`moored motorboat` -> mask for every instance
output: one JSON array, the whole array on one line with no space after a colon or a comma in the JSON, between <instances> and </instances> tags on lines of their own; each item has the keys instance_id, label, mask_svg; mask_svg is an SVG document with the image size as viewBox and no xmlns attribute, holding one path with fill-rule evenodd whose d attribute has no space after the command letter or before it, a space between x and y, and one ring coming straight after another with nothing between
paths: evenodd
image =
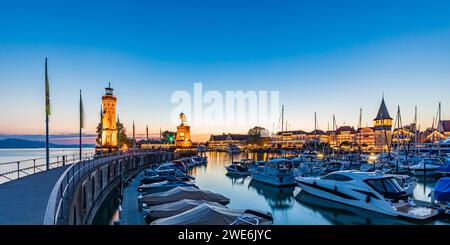
<instances>
[{"instance_id":1,"label":"moored motorboat","mask_svg":"<svg viewBox=\"0 0 450 245\"><path fill-rule=\"evenodd\" d=\"M178 180L170 181L166 180L166 181L148 184L143 184L138 187L138 191L140 192L149 193L162 192L170 190L177 187L187 187L198 188L195 184L195 183L188 181L184 181Z\"/></svg>"},{"instance_id":2,"label":"moored motorboat","mask_svg":"<svg viewBox=\"0 0 450 245\"><path fill-rule=\"evenodd\" d=\"M237 163L234 163L230 165L225 167L228 175L241 176L246 176L250 175L250 173L247 167Z\"/></svg>"},{"instance_id":3,"label":"moored motorboat","mask_svg":"<svg viewBox=\"0 0 450 245\"><path fill-rule=\"evenodd\" d=\"M430 194L432 204L440 209L447 214L450 214L450 177L443 177L445 178L440 178L438 182Z\"/></svg>"},{"instance_id":4,"label":"moored motorboat","mask_svg":"<svg viewBox=\"0 0 450 245\"><path fill-rule=\"evenodd\" d=\"M166 218L162 218L152 222L151 225L270 225L274 222L271 213L265 213L254 210L247 210L231 209L224 207L220 207L206 203L205 203L177 215Z\"/></svg>"},{"instance_id":5,"label":"moored motorboat","mask_svg":"<svg viewBox=\"0 0 450 245\"><path fill-rule=\"evenodd\" d=\"M251 170L252 179L271 185L278 186L289 186L296 185L294 177L294 170L293 166L292 161L282 158L278 158L270 160L265 164L263 166L259 166Z\"/></svg>"},{"instance_id":6,"label":"moored motorboat","mask_svg":"<svg viewBox=\"0 0 450 245\"><path fill-rule=\"evenodd\" d=\"M393 176L385 176L379 170L373 173L349 170L350 171L337 171L321 177L311 178L313 177L297 177L296 180L299 186L305 191L313 195L352 206L358 207L387 215L404 217L419 220L423 220L431 218L437 215L438 211L432 208L419 206L413 201L399 184Z\"/></svg>"},{"instance_id":7,"label":"moored motorboat","mask_svg":"<svg viewBox=\"0 0 450 245\"><path fill-rule=\"evenodd\" d=\"M164 192L162 192L149 194L142 196L142 203L149 205L156 205L168 203L177 201L185 199L199 200L203 200L220 203L221 204L226 204L230 202L230 199L222 195L205 190L201 190L193 187L176 187L172 189Z\"/></svg>"},{"instance_id":8,"label":"moored motorboat","mask_svg":"<svg viewBox=\"0 0 450 245\"><path fill-rule=\"evenodd\" d=\"M410 165L410 170L413 175L420 176L425 176L423 175L429 176L433 176L437 174L436 172L439 168L443 166L443 162L440 159L436 158L427 158L422 160L418 163L411 166Z\"/></svg>"},{"instance_id":9,"label":"moored motorboat","mask_svg":"<svg viewBox=\"0 0 450 245\"><path fill-rule=\"evenodd\" d=\"M408 195L412 196L414 192L416 186L418 182L418 179L414 177L412 177L408 175L388 174L385 174L385 176L391 176L395 178L398 183L405 191Z\"/></svg>"},{"instance_id":10,"label":"moored motorboat","mask_svg":"<svg viewBox=\"0 0 450 245\"><path fill-rule=\"evenodd\" d=\"M165 181L188 181L193 180L196 178L194 177L186 174L184 175L179 175L175 174L173 175L163 175L149 176L145 176L141 179L140 180L141 184L148 184L160 182Z\"/></svg>"},{"instance_id":11,"label":"moored motorboat","mask_svg":"<svg viewBox=\"0 0 450 245\"><path fill-rule=\"evenodd\" d=\"M441 176L450 176L450 162L446 162L445 164L441 166L436 170L436 174L440 175Z\"/></svg>"},{"instance_id":12,"label":"moored motorboat","mask_svg":"<svg viewBox=\"0 0 450 245\"><path fill-rule=\"evenodd\" d=\"M206 203L213 206L224 207L224 206L218 203L204 200L183 199L178 201L159 205L151 206L146 210L144 212L145 216L145 220L148 224L157 219L162 218L170 217L179 214L196 207L202 204Z\"/></svg>"}]
</instances>

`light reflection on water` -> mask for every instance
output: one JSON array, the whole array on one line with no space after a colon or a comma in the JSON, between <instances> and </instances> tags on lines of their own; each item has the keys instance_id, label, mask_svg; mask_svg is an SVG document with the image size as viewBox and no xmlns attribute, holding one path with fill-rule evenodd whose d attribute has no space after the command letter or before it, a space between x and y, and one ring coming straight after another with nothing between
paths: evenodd
<instances>
[{"instance_id":1,"label":"light reflection on water","mask_svg":"<svg viewBox=\"0 0 450 245\"><path fill-rule=\"evenodd\" d=\"M302 225L337 224L414 224L412 222L368 211L339 204L313 196L301 192L299 187L288 187L283 188L273 187L256 181L252 181L251 177L239 178L226 175L226 171L225 166L231 163L231 157L228 153L208 152L208 164L205 166L200 166L193 169L192 173L196 178L197 185L202 189L213 191L226 196L231 199L229 207L243 209L251 208L263 211L269 211L273 214L274 220L274 224L298 224ZM417 199L422 200L429 200L428 194L435 185L435 180L428 180L426 184L420 183L417 186L414 193ZM256 160L265 160L273 155L244 153L233 156L234 162L242 158L252 158ZM449 223L448 218L445 220L430 222L433 224Z\"/></svg>"}]
</instances>

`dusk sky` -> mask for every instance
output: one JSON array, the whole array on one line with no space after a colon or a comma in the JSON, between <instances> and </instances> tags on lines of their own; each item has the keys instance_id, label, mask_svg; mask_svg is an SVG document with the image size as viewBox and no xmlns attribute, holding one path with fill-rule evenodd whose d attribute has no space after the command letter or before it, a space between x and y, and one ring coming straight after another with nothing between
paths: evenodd
<instances>
[{"instance_id":1,"label":"dusk sky","mask_svg":"<svg viewBox=\"0 0 450 245\"><path fill-rule=\"evenodd\" d=\"M84 105L86 113L85 133L93 133L98 122L101 98L105 88L110 81L118 100L118 112L129 132L134 119L138 133L144 133L148 123L152 134L159 134L159 128L176 130L169 117L175 105L170 102L171 94L177 90L192 91L194 82L203 82L203 90L244 90L280 90L280 103L286 106L285 117L292 129L310 130L314 128L314 111L318 114L319 128L325 129L335 113L338 125L357 125L359 109L363 107L363 124L371 127L383 93L391 116L395 117L397 104L401 107L404 124L412 122L414 115L414 106L418 105L419 123L423 129L430 126L438 107L438 102L442 102L444 119L450 119L450 1L246 1L82 1L3 1L0 14L0 134L44 134L44 58L48 58L52 109L50 129L52 134L68 134L78 132L78 105L79 89L83 90ZM226 132L245 133L252 125L229 127L200 127L193 124L191 130L194 136ZM272 125L262 125L271 130Z\"/></svg>"}]
</instances>

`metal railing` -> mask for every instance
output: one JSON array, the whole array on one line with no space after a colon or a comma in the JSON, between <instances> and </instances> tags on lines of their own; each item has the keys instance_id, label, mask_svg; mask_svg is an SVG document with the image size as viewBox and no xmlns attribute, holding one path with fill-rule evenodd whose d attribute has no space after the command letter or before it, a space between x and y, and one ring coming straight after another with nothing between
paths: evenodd
<instances>
[{"instance_id":1,"label":"metal railing","mask_svg":"<svg viewBox=\"0 0 450 245\"><path fill-rule=\"evenodd\" d=\"M37 158L23 160L0 163L0 183L4 183L12 180L19 179L25 176L31 175L36 173L41 172L46 170L46 157L41 157ZM62 155L54 156L50 156L49 169L76 163L84 160L93 158L96 153L82 153L81 160L78 152L73 154Z\"/></svg>"},{"instance_id":2,"label":"metal railing","mask_svg":"<svg viewBox=\"0 0 450 245\"><path fill-rule=\"evenodd\" d=\"M53 190L50 196L44 219L44 224L49 225L57 225L59 219L63 218L64 200L70 201L70 195L73 195L81 181L83 181L86 175L90 174L93 169L123 158L152 153L159 153L162 151L148 150L144 150L142 151L138 151L122 153L111 153L85 159L77 163L70 166L61 176L55 185ZM119 171L123 171L120 168Z\"/></svg>"}]
</instances>

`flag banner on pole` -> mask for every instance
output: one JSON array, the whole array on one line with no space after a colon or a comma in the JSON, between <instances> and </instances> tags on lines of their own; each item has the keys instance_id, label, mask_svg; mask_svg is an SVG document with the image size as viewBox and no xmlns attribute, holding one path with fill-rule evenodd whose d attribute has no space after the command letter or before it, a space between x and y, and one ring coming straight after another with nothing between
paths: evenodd
<instances>
[{"instance_id":1,"label":"flag banner on pole","mask_svg":"<svg viewBox=\"0 0 450 245\"><path fill-rule=\"evenodd\" d=\"M84 128L84 111L82 99L81 89L80 91L80 106L79 104L80 108L80 128Z\"/></svg>"},{"instance_id":2,"label":"flag banner on pole","mask_svg":"<svg viewBox=\"0 0 450 245\"><path fill-rule=\"evenodd\" d=\"M50 105L50 95L49 82L47 68L47 57L45 60L45 104L46 114L47 118L49 116L51 112Z\"/></svg>"}]
</instances>

